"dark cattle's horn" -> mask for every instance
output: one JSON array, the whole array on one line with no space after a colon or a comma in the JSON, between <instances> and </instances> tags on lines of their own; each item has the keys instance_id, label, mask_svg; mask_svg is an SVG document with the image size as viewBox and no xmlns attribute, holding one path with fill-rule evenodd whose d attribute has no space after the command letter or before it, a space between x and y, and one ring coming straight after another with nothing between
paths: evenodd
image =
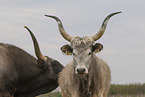
<instances>
[{"instance_id":1,"label":"dark cattle's horn","mask_svg":"<svg viewBox=\"0 0 145 97\"><path fill-rule=\"evenodd\" d=\"M114 13L113 13L107 16L104 20L102 24L101 28L98 33L97 33L93 36L92 37L94 40L95 41L99 39L100 37L101 39L101 37L104 33L109 19L113 16L122 12L116 12Z\"/></svg>"},{"instance_id":2,"label":"dark cattle's horn","mask_svg":"<svg viewBox=\"0 0 145 97\"><path fill-rule=\"evenodd\" d=\"M26 28L30 34L32 38L34 46L35 52L36 55L38 59L41 59L45 61L47 60L47 58L43 56L41 52L37 41L34 35L30 29L26 26L23 27Z\"/></svg>"},{"instance_id":3,"label":"dark cattle's horn","mask_svg":"<svg viewBox=\"0 0 145 97\"><path fill-rule=\"evenodd\" d=\"M65 39L70 42L72 38L72 36L68 35L65 31L61 21L58 17L49 15L45 15L45 16L50 17L56 20L59 28L59 30L64 39Z\"/></svg>"}]
</instances>

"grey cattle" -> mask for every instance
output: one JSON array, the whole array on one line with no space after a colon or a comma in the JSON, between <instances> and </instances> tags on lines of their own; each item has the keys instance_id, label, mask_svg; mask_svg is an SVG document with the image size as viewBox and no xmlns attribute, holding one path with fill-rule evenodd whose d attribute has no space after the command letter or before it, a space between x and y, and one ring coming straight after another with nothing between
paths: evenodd
<instances>
[{"instance_id":1,"label":"grey cattle","mask_svg":"<svg viewBox=\"0 0 145 97\"><path fill-rule=\"evenodd\" d=\"M38 59L35 58L23 50L13 45L0 43L0 97L35 97L35 96L49 92L57 88L58 86L58 76L59 72L63 69L63 66L57 61L51 58L46 56L46 57L42 55L40 51L39 46L35 37L31 31L25 26L25 27L30 33L33 40L35 51L35 53Z\"/></svg>"},{"instance_id":2,"label":"grey cattle","mask_svg":"<svg viewBox=\"0 0 145 97\"><path fill-rule=\"evenodd\" d=\"M73 61L68 64L62 71L60 74L59 80L59 84L61 88L61 90L63 97L107 97L108 92L110 87L110 83L111 79L110 70L106 62L105 62L94 54L98 52L99 52L103 49L103 45L99 43L94 44L95 41L99 39L103 35L107 25L108 20L114 15L121 13L122 12L116 12L107 16L103 22L101 28L98 33L97 33L93 36L77 37L79 36L73 37L71 36L66 33L60 20L60 19L55 16L45 15L48 17L50 17L56 20L58 24L60 33L66 40L70 42L70 45L65 45L61 47L62 52L66 54L67 55L72 55L73 57Z\"/></svg>"}]
</instances>

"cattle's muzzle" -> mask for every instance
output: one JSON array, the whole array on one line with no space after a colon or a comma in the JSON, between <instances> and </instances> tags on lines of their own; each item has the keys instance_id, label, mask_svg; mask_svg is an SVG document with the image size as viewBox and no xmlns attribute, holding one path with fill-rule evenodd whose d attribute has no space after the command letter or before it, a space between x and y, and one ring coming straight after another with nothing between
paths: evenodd
<instances>
[{"instance_id":1,"label":"cattle's muzzle","mask_svg":"<svg viewBox=\"0 0 145 97\"><path fill-rule=\"evenodd\" d=\"M77 71L78 74L84 74L86 70L84 69L86 68L78 68Z\"/></svg>"},{"instance_id":2,"label":"cattle's muzzle","mask_svg":"<svg viewBox=\"0 0 145 97\"><path fill-rule=\"evenodd\" d=\"M79 74L84 75L82 74L87 74L88 72L87 68L83 67L80 67L76 68L76 74Z\"/></svg>"}]
</instances>

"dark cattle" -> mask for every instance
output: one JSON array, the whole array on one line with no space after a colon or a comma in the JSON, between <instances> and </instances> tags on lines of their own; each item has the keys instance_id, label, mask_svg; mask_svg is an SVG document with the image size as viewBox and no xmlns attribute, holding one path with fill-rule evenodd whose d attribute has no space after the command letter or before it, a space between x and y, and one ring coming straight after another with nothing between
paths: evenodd
<instances>
[{"instance_id":1,"label":"dark cattle","mask_svg":"<svg viewBox=\"0 0 145 97\"><path fill-rule=\"evenodd\" d=\"M57 84L58 79L58 75L61 70L62 70L63 66L57 61L46 56L46 57L43 56L40 51L39 46L35 37L31 31L25 26L25 27L30 33L33 40L35 51L35 53L38 59L35 58L23 50L13 45L0 43L0 97L32 97L45 93L49 92L57 88L58 86L58 82Z\"/></svg>"},{"instance_id":2,"label":"dark cattle","mask_svg":"<svg viewBox=\"0 0 145 97\"><path fill-rule=\"evenodd\" d=\"M73 61L68 64L62 71L60 74L59 80L59 84L61 88L61 90L63 97L107 97L108 92L110 87L110 81L111 79L110 70L107 64L101 59L96 56L95 53L99 52L103 49L103 45L102 45L98 43L94 44L94 42L100 38L104 34L107 24L108 21L112 16L117 14L121 12L115 12L117 13L113 13L107 16L103 22L101 28L98 33L93 36L77 37L73 37L67 34L64 29L62 23L59 18L58 18L55 16L45 15L52 18L56 20L58 24L60 33L66 40L70 42L70 45L65 45L60 49L67 55L73 55Z\"/></svg>"}]
</instances>

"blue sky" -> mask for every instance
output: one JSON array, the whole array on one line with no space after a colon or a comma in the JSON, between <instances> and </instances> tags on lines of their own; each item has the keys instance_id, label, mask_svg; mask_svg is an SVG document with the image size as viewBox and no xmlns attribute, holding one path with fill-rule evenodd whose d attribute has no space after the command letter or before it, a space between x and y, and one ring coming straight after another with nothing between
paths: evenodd
<instances>
[{"instance_id":1,"label":"blue sky","mask_svg":"<svg viewBox=\"0 0 145 97\"><path fill-rule=\"evenodd\" d=\"M46 55L55 59L61 62L64 66L72 60L72 57L70 56L63 55L61 51L60 52L60 47L66 44L70 43L63 39L58 30L57 24L54 20L44 16L45 14L58 16L62 21L66 32L72 36L81 36L92 35L96 34L100 27L104 19L108 14L119 11L122 11L122 13L112 17L109 21L105 33L102 38L96 41L104 45L104 50L96 55L106 61L110 67L112 76L112 83L120 84L137 83L145 83L145 49L145 11L144 13L145 5L144 7L145 1L141 0L81 0L74 0L70 1L66 0L22 0L0 0L0 41L3 43L7 43L15 45L25 50L32 55L35 56L32 44L32 41L30 36L26 29L24 29L24 25L27 25L33 32L37 38L39 42L43 55Z\"/></svg>"}]
</instances>

